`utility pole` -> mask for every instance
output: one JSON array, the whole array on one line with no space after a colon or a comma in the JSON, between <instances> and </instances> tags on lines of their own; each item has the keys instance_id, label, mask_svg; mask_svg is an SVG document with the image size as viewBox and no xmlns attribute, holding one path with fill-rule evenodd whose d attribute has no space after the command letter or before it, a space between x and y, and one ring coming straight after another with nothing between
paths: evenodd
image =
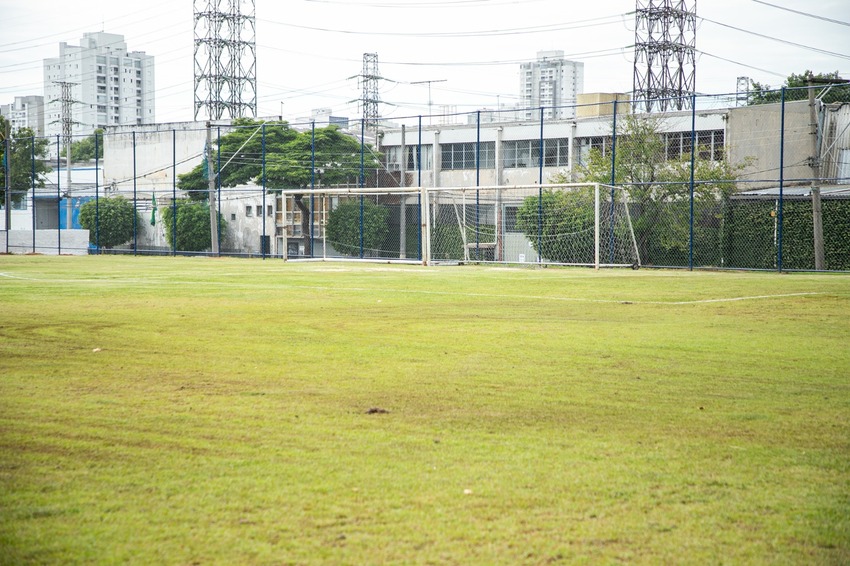
<instances>
[{"instance_id":1,"label":"utility pole","mask_svg":"<svg viewBox=\"0 0 850 566\"><path fill-rule=\"evenodd\" d=\"M211 246L212 254L219 255L218 216L216 202L216 182L219 174L214 174L212 150L212 137L211 122L206 121L206 155L208 178L208 198L210 213Z\"/></svg>"},{"instance_id":2,"label":"utility pole","mask_svg":"<svg viewBox=\"0 0 850 566\"><path fill-rule=\"evenodd\" d=\"M71 106L74 102L71 95L71 89L78 84L64 81L57 81L53 82L60 87L61 116L60 121L62 128L62 134L63 144L66 154L66 192L68 196L66 200L66 229L72 229L72 205L70 196L71 182L72 150L71 152L73 127L74 123L71 111Z\"/></svg>"},{"instance_id":3,"label":"utility pole","mask_svg":"<svg viewBox=\"0 0 850 566\"><path fill-rule=\"evenodd\" d=\"M810 161L812 172L811 190L813 227L815 270L824 270L824 249L822 215L822 205L820 189L818 185L820 177L820 162L818 136L818 121L812 73L808 71L807 75L808 89L808 98L810 113L810 127L812 154Z\"/></svg>"}]
</instances>

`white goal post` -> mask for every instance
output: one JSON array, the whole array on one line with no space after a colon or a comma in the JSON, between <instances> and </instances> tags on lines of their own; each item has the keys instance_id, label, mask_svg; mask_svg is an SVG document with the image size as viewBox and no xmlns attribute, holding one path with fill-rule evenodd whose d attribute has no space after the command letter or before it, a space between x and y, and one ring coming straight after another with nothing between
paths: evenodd
<instances>
[{"instance_id":1,"label":"white goal post","mask_svg":"<svg viewBox=\"0 0 850 566\"><path fill-rule=\"evenodd\" d=\"M339 188L324 187L313 190L286 190L281 193L284 209L283 239L297 240L300 254L287 254L294 258L330 259L335 258L376 259L384 261L414 261L429 265L447 263L481 262L571 265L602 267L640 267L639 248L632 223L628 190L597 183L565 183L559 184L462 187Z\"/></svg>"}]
</instances>

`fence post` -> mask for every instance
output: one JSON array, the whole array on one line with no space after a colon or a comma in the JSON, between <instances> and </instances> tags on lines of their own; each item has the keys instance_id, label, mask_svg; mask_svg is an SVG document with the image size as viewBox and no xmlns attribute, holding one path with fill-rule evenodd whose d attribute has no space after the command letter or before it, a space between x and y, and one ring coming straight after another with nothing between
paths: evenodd
<instances>
[{"instance_id":1,"label":"fence post","mask_svg":"<svg viewBox=\"0 0 850 566\"><path fill-rule=\"evenodd\" d=\"M32 222L32 252L36 253L36 209L35 190L36 186L35 161L35 136L31 136L31 192L32 196L31 198L32 206L31 210Z\"/></svg>"},{"instance_id":2,"label":"fence post","mask_svg":"<svg viewBox=\"0 0 850 566\"><path fill-rule=\"evenodd\" d=\"M610 201L611 199L610 211L611 225L609 239L609 262L614 264L614 223L613 221L615 209L615 196L616 176L616 148L617 126L618 101L615 96L612 107L613 113L612 137L611 152L611 180ZM626 206L629 206L627 201Z\"/></svg>"},{"instance_id":3,"label":"fence post","mask_svg":"<svg viewBox=\"0 0 850 566\"><path fill-rule=\"evenodd\" d=\"M266 256L266 246L265 244L267 235L266 230L266 185L267 181L266 176L266 126L264 121L261 127L262 166L262 184L261 182L262 197L261 201L262 205L262 223L261 254L262 259L264 260ZM311 231L311 255L312 253L312 229Z\"/></svg>"},{"instance_id":4,"label":"fence post","mask_svg":"<svg viewBox=\"0 0 850 566\"><path fill-rule=\"evenodd\" d=\"M315 139L315 119L311 123L311 183L310 210L309 226L310 232L309 236L310 242L310 258L314 257L314 234L315 230L314 226L315 216L315 178L316 174L315 161L316 154Z\"/></svg>"},{"instance_id":5,"label":"fence post","mask_svg":"<svg viewBox=\"0 0 850 566\"><path fill-rule=\"evenodd\" d=\"M137 221L136 217L137 213L137 171L136 148L136 133L134 129L132 133L132 154L133 176L133 207L134 211L133 216L133 248L134 256L137 255L137 245L138 241L137 234Z\"/></svg>"},{"instance_id":6,"label":"fence post","mask_svg":"<svg viewBox=\"0 0 850 566\"><path fill-rule=\"evenodd\" d=\"M477 261L481 261L480 237L480 189L477 189L480 185L480 110L476 112L476 199L475 222L476 252L476 257Z\"/></svg>"},{"instance_id":7,"label":"fence post","mask_svg":"<svg viewBox=\"0 0 850 566\"><path fill-rule=\"evenodd\" d=\"M216 185L217 197L216 201L217 209L216 220L218 229L217 229L216 233L218 240L218 256L221 257L221 226L221 174L220 176L221 169L221 126L217 125L217 146L216 169Z\"/></svg>"},{"instance_id":8,"label":"fence post","mask_svg":"<svg viewBox=\"0 0 850 566\"><path fill-rule=\"evenodd\" d=\"M176 256L177 246L177 214L176 191L176 129L172 129L172 249L172 256Z\"/></svg>"},{"instance_id":9,"label":"fence post","mask_svg":"<svg viewBox=\"0 0 850 566\"><path fill-rule=\"evenodd\" d=\"M696 118L696 95L693 93L692 98L691 145L689 191L689 247L688 266L689 270L693 270L694 240L694 215L695 167L695 156L697 151L696 140L695 122Z\"/></svg>"},{"instance_id":10,"label":"fence post","mask_svg":"<svg viewBox=\"0 0 850 566\"><path fill-rule=\"evenodd\" d=\"M543 226L542 184L543 180L542 157L542 147L544 131L544 107L540 106L540 133L539 138L541 146L540 151L540 155L538 175L538 248L538 264L542 264L543 256L542 242Z\"/></svg>"},{"instance_id":11,"label":"fence post","mask_svg":"<svg viewBox=\"0 0 850 566\"><path fill-rule=\"evenodd\" d=\"M60 137L57 133L56 139L57 147L57 254L61 256L61 176ZM6 251L8 254L8 236L7 239L7 247ZM9 228L7 223L7 230Z\"/></svg>"},{"instance_id":12,"label":"fence post","mask_svg":"<svg viewBox=\"0 0 850 566\"><path fill-rule=\"evenodd\" d=\"M4 137L3 141L4 145L4 195L5 193L4 203L5 211L4 209L6 237L6 253L9 253L9 244L11 228L11 210L12 206L11 183L11 159L10 161L11 145L10 138L11 126L8 121L5 130L3 133ZM57 146L57 153L59 151Z\"/></svg>"},{"instance_id":13,"label":"fence post","mask_svg":"<svg viewBox=\"0 0 850 566\"><path fill-rule=\"evenodd\" d=\"M780 273L783 268L783 220L784 198L784 151L785 129L785 99L786 87L782 86L781 91L780 148L779 177L779 201L777 239L777 268Z\"/></svg>"},{"instance_id":14,"label":"fence post","mask_svg":"<svg viewBox=\"0 0 850 566\"><path fill-rule=\"evenodd\" d=\"M422 243L423 239L422 228L422 171L421 153L422 143L422 116L418 115L418 130L417 153L417 167L418 177L417 184L420 189L417 196L417 206L418 239L419 260L422 261L424 256L422 249Z\"/></svg>"},{"instance_id":15,"label":"fence post","mask_svg":"<svg viewBox=\"0 0 850 566\"><path fill-rule=\"evenodd\" d=\"M100 245L99 220L99 176L98 172L99 168L99 160L98 155L99 147L97 130L94 134L95 156L95 182L96 196L95 194L96 202L96 249L98 256L101 252ZM70 156L71 150L70 145L66 150Z\"/></svg>"},{"instance_id":16,"label":"fence post","mask_svg":"<svg viewBox=\"0 0 850 566\"><path fill-rule=\"evenodd\" d=\"M359 179L359 188L365 188L365 126L366 120L362 117L361 122L360 174ZM359 233L359 256L362 260L364 256L364 197L361 193L360 198Z\"/></svg>"}]
</instances>

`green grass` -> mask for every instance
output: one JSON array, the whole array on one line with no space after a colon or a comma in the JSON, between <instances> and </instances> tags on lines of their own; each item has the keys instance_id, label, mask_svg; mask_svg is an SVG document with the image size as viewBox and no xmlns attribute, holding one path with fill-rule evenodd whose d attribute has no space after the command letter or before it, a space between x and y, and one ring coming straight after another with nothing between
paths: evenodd
<instances>
[{"instance_id":1,"label":"green grass","mask_svg":"<svg viewBox=\"0 0 850 566\"><path fill-rule=\"evenodd\" d=\"M439 268L341 263L304 264L230 259L0 256L0 563L329 564L767 563L847 564L850 554L850 275L545 269Z\"/></svg>"}]
</instances>

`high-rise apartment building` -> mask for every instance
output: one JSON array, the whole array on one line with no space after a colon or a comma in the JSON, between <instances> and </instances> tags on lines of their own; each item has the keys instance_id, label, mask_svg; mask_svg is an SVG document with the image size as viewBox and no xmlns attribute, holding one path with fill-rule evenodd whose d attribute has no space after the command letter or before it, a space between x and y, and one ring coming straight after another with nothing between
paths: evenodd
<instances>
[{"instance_id":1,"label":"high-rise apartment building","mask_svg":"<svg viewBox=\"0 0 850 566\"><path fill-rule=\"evenodd\" d=\"M575 117L575 107L577 95L583 92L584 64L564 59L564 52L559 50L538 52L536 61L520 64L520 104L524 109L525 119L539 119L539 108L544 107L544 119L562 119Z\"/></svg>"},{"instance_id":2,"label":"high-rise apartment building","mask_svg":"<svg viewBox=\"0 0 850 566\"><path fill-rule=\"evenodd\" d=\"M45 132L44 127L44 96L30 95L32 96L15 97L13 103L0 106L0 114L9 120L12 132L22 128L30 128L36 136L43 136Z\"/></svg>"},{"instance_id":3,"label":"high-rise apartment building","mask_svg":"<svg viewBox=\"0 0 850 566\"><path fill-rule=\"evenodd\" d=\"M45 129L47 135L62 134L63 91L60 83L70 83L70 112L73 125L73 135L89 135L97 128L116 125L155 123L154 100L154 57L141 52L128 52L123 35L100 32L84 34L79 46L60 43L60 57L44 59Z\"/></svg>"}]
</instances>

